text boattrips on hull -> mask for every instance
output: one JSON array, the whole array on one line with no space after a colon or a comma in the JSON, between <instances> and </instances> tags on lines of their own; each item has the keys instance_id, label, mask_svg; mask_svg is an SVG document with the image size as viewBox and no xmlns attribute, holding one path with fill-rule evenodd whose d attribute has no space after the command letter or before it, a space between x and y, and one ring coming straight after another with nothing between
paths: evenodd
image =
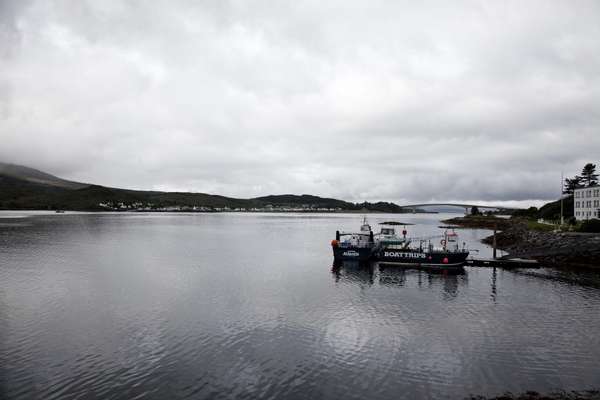
<instances>
[{"instance_id":1,"label":"text boattrips on hull","mask_svg":"<svg viewBox=\"0 0 600 400\"><path fill-rule=\"evenodd\" d=\"M335 262L348 261L352 260L361 262L372 261L387 264L393 264L414 267L421 267L445 269L462 268L469 254L464 242L460 247L457 233L451 229L446 229L442 235L433 237L414 239L407 237L406 224L392 223L381 223L382 227L379 233L374 234L365 218L359 232L351 233L342 233L336 230L336 237L331 243ZM398 235L393 225L403 225L402 236ZM439 245L435 244L439 239Z\"/></svg>"}]
</instances>

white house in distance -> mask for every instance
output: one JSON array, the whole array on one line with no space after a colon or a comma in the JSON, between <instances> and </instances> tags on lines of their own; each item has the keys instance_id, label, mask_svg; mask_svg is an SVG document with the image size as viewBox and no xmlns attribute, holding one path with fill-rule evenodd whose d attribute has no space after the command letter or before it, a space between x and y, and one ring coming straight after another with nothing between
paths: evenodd
<instances>
[{"instance_id":1,"label":"white house in distance","mask_svg":"<svg viewBox=\"0 0 600 400\"><path fill-rule=\"evenodd\" d=\"M574 215L577 220L585 220L595 218L600 218L600 186L592 186L590 187L583 187L574 190Z\"/></svg>"}]
</instances>

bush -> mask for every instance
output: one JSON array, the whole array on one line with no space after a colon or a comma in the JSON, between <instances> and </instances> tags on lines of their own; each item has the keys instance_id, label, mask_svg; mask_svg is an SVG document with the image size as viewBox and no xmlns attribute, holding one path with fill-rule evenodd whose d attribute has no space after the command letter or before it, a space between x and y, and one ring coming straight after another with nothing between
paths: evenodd
<instances>
[{"instance_id":1,"label":"bush","mask_svg":"<svg viewBox=\"0 0 600 400\"><path fill-rule=\"evenodd\" d=\"M513 212L512 217L519 218L537 219L538 217L538 211L537 207L531 207L525 210L516 210Z\"/></svg>"},{"instance_id":2,"label":"bush","mask_svg":"<svg viewBox=\"0 0 600 400\"><path fill-rule=\"evenodd\" d=\"M578 230L580 232L596 233L600 233L600 220L598 219L592 219L581 222L581 225Z\"/></svg>"}]
</instances>

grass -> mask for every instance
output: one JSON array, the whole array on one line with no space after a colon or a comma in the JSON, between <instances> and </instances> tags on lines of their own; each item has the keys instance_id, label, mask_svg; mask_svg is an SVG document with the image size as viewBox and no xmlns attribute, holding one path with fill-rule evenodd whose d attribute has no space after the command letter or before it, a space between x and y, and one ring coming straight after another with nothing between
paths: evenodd
<instances>
[{"instance_id":1,"label":"grass","mask_svg":"<svg viewBox=\"0 0 600 400\"><path fill-rule=\"evenodd\" d=\"M528 230L537 231L549 232L555 230L557 226L537 222L532 220L527 220L527 226Z\"/></svg>"}]
</instances>

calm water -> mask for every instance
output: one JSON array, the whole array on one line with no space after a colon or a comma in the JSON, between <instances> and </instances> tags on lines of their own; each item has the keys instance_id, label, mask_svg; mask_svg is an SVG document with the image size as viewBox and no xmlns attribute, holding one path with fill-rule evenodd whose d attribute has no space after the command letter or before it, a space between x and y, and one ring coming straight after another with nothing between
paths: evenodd
<instances>
[{"instance_id":1,"label":"calm water","mask_svg":"<svg viewBox=\"0 0 600 400\"><path fill-rule=\"evenodd\" d=\"M336 229L357 229L361 219L356 215L218 214L30 214L0 213L0 399L135 399L209 398L368 399L461 398L469 394L499 394L506 390L583 389L600 386L600 278L597 274L573 275L549 270L514 272L467 268L463 275L439 275L415 271L345 268L332 273L330 243ZM437 234L440 215L408 215L400 218L420 224L409 231L414 235ZM486 257L491 252L477 241L487 234L485 230L463 231L462 239ZM398 216L371 216L371 224Z\"/></svg>"}]
</instances>

